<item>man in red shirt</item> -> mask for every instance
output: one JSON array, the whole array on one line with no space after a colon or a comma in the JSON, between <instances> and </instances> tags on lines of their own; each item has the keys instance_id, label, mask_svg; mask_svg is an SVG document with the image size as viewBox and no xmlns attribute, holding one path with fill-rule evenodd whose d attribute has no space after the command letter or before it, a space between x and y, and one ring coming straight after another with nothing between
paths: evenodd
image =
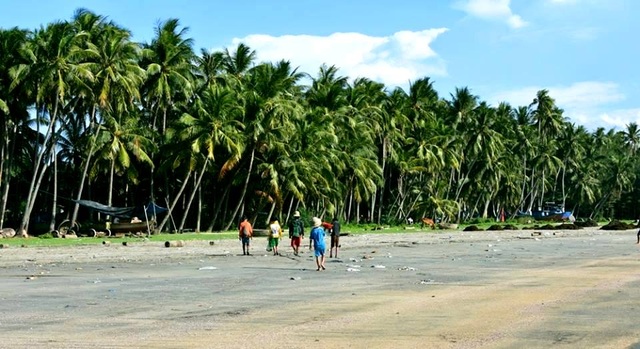
<instances>
[{"instance_id":1,"label":"man in red shirt","mask_svg":"<svg viewBox=\"0 0 640 349\"><path fill-rule=\"evenodd\" d=\"M242 216L242 221L239 226L239 239L242 241L243 255L250 255L249 250L250 246L250 242L252 238L253 233L253 229L246 216Z\"/></svg>"}]
</instances>

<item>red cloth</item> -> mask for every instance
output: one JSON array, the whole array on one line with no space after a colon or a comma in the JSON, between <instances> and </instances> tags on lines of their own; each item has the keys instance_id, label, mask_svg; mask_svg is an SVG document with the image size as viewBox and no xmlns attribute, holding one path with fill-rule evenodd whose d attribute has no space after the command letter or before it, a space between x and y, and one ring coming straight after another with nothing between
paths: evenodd
<instances>
[{"instance_id":1,"label":"red cloth","mask_svg":"<svg viewBox=\"0 0 640 349\"><path fill-rule=\"evenodd\" d=\"M331 230L333 227L334 226L330 223L326 222L322 222L322 224L323 228L327 230Z\"/></svg>"}]
</instances>

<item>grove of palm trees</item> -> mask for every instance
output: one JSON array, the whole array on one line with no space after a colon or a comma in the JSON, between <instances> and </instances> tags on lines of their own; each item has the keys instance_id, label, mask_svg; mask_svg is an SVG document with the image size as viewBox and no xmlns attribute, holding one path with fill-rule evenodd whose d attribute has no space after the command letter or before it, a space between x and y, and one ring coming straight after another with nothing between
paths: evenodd
<instances>
[{"instance_id":1,"label":"grove of palm trees","mask_svg":"<svg viewBox=\"0 0 640 349\"><path fill-rule=\"evenodd\" d=\"M546 89L538 92L527 106L489 105L467 87L458 87L447 96L439 96L429 76L412 82L407 90L390 87L363 77L341 76L337 66L320 66L316 72L298 72L294 61L258 62L255 52L244 44L218 52L197 51L186 27L173 18L159 24L152 42L135 43L130 32L104 17L86 10L78 10L70 21L56 21L35 29L0 28L0 226L26 230L29 234L52 230L63 219L90 221L99 217L71 200L91 200L118 207L143 205L151 200L170 209L170 214L160 218L159 229L165 231L228 231L244 214L260 228L273 216L285 222L294 210L328 219L333 216L350 223L398 224L408 218L431 217L457 222L477 218L493 218L504 209L512 217L519 212L529 212L549 201L560 203L578 218L638 218L639 127L632 122L623 130L599 128L593 131L571 122Z\"/></svg>"}]
</instances>

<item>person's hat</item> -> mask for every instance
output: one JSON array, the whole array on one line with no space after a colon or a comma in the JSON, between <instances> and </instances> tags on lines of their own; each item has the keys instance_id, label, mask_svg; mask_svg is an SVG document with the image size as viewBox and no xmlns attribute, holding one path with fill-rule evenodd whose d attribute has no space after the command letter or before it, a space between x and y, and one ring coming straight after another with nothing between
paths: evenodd
<instances>
[{"instance_id":1,"label":"person's hat","mask_svg":"<svg viewBox=\"0 0 640 349\"><path fill-rule=\"evenodd\" d=\"M317 217L313 217L312 219L314 228L315 227L318 227L322 225L322 223L321 219Z\"/></svg>"},{"instance_id":2,"label":"person's hat","mask_svg":"<svg viewBox=\"0 0 640 349\"><path fill-rule=\"evenodd\" d=\"M295 211L294 215L292 216L296 217L300 217L300 212L299 211Z\"/></svg>"}]
</instances>

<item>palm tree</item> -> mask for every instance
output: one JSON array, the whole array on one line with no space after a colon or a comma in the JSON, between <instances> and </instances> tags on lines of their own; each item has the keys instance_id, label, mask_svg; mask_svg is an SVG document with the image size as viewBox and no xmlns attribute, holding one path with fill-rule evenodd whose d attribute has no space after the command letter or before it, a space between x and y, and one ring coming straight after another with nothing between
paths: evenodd
<instances>
[{"instance_id":1,"label":"palm tree","mask_svg":"<svg viewBox=\"0 0 640 349\"><path fill-rule=\"evenodd\" d=\"M0 75L0 137L3 141L0 145L0 188L2 199L0 206L0 228L4 227L4 221L10 185L12 161L15 155L15 144L17 140L18 131L28 118L27 106L29 105L31 97L30 88L25 84L21 84L12 88L13 80L9 70L23 62L19 51L26 44L28 32L15 28L6 30L0 29Z\"/></svg>"},{"instance_id":2,"label":"palm tree","mask_svg":"<svg viewBox=\"0 0 640 349\"><path fill-rule=\"evenodd\" d=\"M192 48L193 40L186 37L189 28L181 28L178 19L171 19L158 24L156 30L156 35L150 44L144 45L141 62L141 67L146 70L147 77L141 89L145 114L149 118L149 122L154 130L158 131L161 136L165 135L170 122L169 117L177 114L177 106L181 103L191 100L193 95L194 52ZM154 174L153 171L150 175L150 199L155 202L155 187ZM159 143L165 138L160 138L153 141ZM168 187L167 179L165 175L165 186Z\"/></svg>"},{"instance_id":3,"label":"palm tree","mask_svg":"<svg viewBox=\"0 0 640 349\"><path fill-rule=\"evenodd\" d=\"M91 40L84 43L84 47L80 52L84 60L80 65L93 73L94 81L90 88L91 112L90 118L91 124L87 134L91 138L84 163L83 171L75 200L81 200L84 184L93 154L99 125L96 119L96 112L103 116L110 115L119 115L131 112L134 107L134 103L139 102L141 98L139 89L146 73L137 63L141 52L138 45L130 41L131 34L127 31L113 25L100 25L100 22L92 28L95 32L91 33ZM83 13L76 21L83 23L93 17L91 13ZM72 223L76 221L79 205L75 204L72 218Z\"/></svg>"},{"instance_id":4,"label":"palm tree","mask_svg":"<svg viewBox=\"0 0 640 349\"><path fill-rule=\"evenodd\" d=\"M230 89L210 84L195 103L187 109L180 119L176 129L170 131L169 138L176 137L178 142L188 145L194 154L204 154L204 161L197 181L178 229L182 230L184 226L190 205L200 185L208 164L216 160L216 154L224 161L220 168L225 169L237 163L244 149L243 139L240 132L242 127L239 121L242 115L242 109L238 102L237 95ZM166 223L168 215L159 227L160 231ZM180 197L176 196L174 201ZM175 206L175 201L171 208ZM223 149L222 153L219 148Z\"/></svg>"},{"instance_id":5,"label":"palm tree","mask_svg":"<svg viewBox=\"0 0 640 349\"><path fill-rule=\"evenodd\" d=\"M627 124L625 130L622 131L621 130L625 145L628 147L631 156L634 156L640 145L640 129L637 123L633 122Z\"/></svg>"},{"instance_id":6,"label":"palm tree","mask_svg":"<svg viewBox=\"0 0 640 349\"><path fill-rule=\"evenodd\" d=\"M194 59L194 53L192 47L194 41L190 38L185 38L189 28L179 29L179 21L175 19L170 19L159 24L156 29L156 36L150 44L145 45L142 58L142 67L146 69L147 79L144 83L143 88L147 107L153 112L152 124L154 128L158 127L157 123L159 118L161 119L159 129L162 135L167 128L167 116L177 101L189 99L193 90L193 68L191 63Z\"/></svg>"},{"instance_id":7,"label":"palm tree","mask_svg":"<svg viewBox=\"0 0 640 349\"><path fill-rule=\"evenodd\" d=\"M23 54L29 60L29 64L21 64L12 68L13 86L23 83L27 80L35 81L37 88L36 108L37 126L46 121L47 129L44 135L44 139L34 158L34 168L20 231L27 231L29 220L42 179L48 165L43 161L51 152L56 139L54 130L60 110L67 101L70 95L70 89L76 84L82 84L82 78L91 79L91 74L77 65L73 57L77 36L68 22L58 22L36 31L33 37L26 45Z\"/></svg>"},{"instance_id":8,"label":"palm tree","mask_svg":"<svg viewBox=\"0 0 640 349\"><path fill-rule=\"evenodd\" d=\"M140 126L140 119L134 114L132 115L124 115L119 118L108 115L104 116L105 120L104 124L100 125L98 139L99 161L95 162L91 172L91 177L94 178L107 166L101 166L101 161L106 161L108 164L108 174L109 182L107 203L110 207L113 202L114 180L114 175L127 175L127 181L137 182L139 172L134 165L132 157L138 162L153 167L154 164L149 154L157 151L156 146L149 134L149 129Z\"/></svg>"},{"instance_id":9,"label":"palm tree","mask_svg":"<svg viewBox=\"0 0 640 349\"><path fill-rule=\"evenodd\" d=\"M299 106L296 100L291 98L297 92L296 83L302 76L297 70L292 68L289 62L281 61L275 64L267 63L258 65L250 69L242 81L241 99L243 104L243 117L242 122L245 127L246 147L244 157L248 162L247 175L239 199L225 228L229 229L239 212L244 207L245 198L256 155L272 147L283 143L279 142L292 127L292 120L299 112Z\"/></svg>"},{"instance_id":10,"label":"palm tree","mask_svg":"<svg viewBox=\"0 0 640 349\"><path fill-rule=\"evenodd\" d=\"M545 144L547 142L559 134L565 121L562 114L562 110L556 107L554 99L549 96L548 90L539 90L530 107L533 108L532 116L538 131L539 136Z\"/></svg>"}]
</instances>

